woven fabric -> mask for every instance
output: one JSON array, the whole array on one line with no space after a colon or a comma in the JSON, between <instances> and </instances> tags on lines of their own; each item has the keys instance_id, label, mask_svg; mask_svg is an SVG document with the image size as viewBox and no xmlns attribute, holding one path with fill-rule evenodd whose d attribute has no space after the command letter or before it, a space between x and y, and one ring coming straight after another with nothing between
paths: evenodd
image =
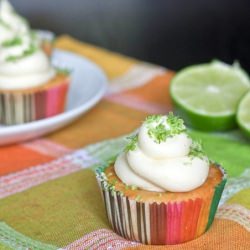
<instances>
[{"instance_id":1,"label":"woven fabric","mask_svg":"<svg viewBox=\"0 0 250 250\"><path fill-rule=\"evenodd\" d=\"M87 57L103 68L109 79L109 86L107 94L100 103L86 114L70 125L45 137L28 142L0 148L0 249L65 249L69 250L92 249L197 249L250 249L250 146L248 141L237 131L215 134L211 134L190 130L193 137L201 139L210 158L222 164L227 170L229 177L216 218L209 231L194 241L179 245L171 246L148 246L126 240L114 233L108 222L103 204L93 170L98 166L115 157L123 148L126 136L139 127L142 121L148 114L159 113L165 113L172 110L169 94L169 85L173 72L157 66L142 62L87 44L82 43L68 36L61 36L56 43L57 48L68 50Z\"/></svg>"}]
</instances>

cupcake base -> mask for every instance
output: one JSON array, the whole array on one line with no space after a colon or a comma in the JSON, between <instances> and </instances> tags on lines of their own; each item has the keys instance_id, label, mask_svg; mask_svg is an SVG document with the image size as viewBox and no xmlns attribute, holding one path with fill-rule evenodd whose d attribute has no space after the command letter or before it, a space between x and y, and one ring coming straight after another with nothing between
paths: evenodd
<instances>
[{"instance_id":1,"label":"cupcake base","mask_svg":"<svg viewBox=\"0 0 250 250\"><path fill-rule=\"evenodd\" d=\"M220 166L214 165L210 167L210 175L206 183L201 187L192 191L184 193L170 193L172 192L159 193L140 190L132 190L119 181L112 168L106 170L102 169L97 169L97 178L103 197L108 218L115 232L127 239L140 242L146 244L159 245L174 244L178 244L195 239L207 231L213 221L216 210L226 181L224 171ZM215 182L212 181L214 172L219 179Z\"/></svg>"},{"instance_id":2,"label":"cupcake base","mask_svg":"<svg viewBox=\"0 0 250 250\"><path fill-rule=\"evenodd\" d=\"M68 76L58 73L56 77L46 84L35 88L21 90L5 91L0 91L0 123L7 125L21 124L38 120L56 115L64 111L68 89L69 84L70 80Z\"/></svg>"}]
</instances>

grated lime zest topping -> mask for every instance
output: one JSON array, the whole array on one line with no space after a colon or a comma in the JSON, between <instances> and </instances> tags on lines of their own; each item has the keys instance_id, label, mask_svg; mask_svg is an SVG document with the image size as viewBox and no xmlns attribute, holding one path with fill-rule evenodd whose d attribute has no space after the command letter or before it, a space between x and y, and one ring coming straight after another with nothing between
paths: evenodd
<instances>
[{"instance_id":1,"label":"grated lime zest topping","mask_svg":"<svg viewBox=\"0 0 250 250\"><path fill-rule=\"evenodd\" d=\"M8 40L4 41L2 44L2 46L8 48L6 47L10 47L20 45L22 44L22 39L19 37L15 37L15 38Z\"/></svg>"},{"instance_id":2,"label":"grated lime zest topping","mask_svg":"<svg viewBox=\"0 0 250 250\"><path fill-rule=\"evenodd\" d=\"M37 49L37 48L33 43L28 49L24 51L22 55L16 56L10 56L6 58L6 61L9 62L14 62L18 60L33 54Z\"/></svg>"},{"instance_id":3,"label":"grated lime zest topping","mask_svg":"<svg viewBox=\"0 0 250 250\"><path fill-rule=\"evenodd\" d=\"M133 135L126 138L130 141L128 143L125 147L125 151L127 152L131 150L132 151L136 149L138 140L138 134L134 134L136 135Z\"/></svg>"},{"instance_id":4,"label":"grated lime zest topping","mask_svg":"<svg viewBox=\"0 0 250 250\"><path fill-rule=\"evenodd\" d=\"M172 137L186 131L186 128L182 119L174 115L173 112L169 112L168 116L167 116L166 120L160 119L163 117L158 115L154 116L150 116L147 118L148 134L149 136L154 139L154 141L158 143L165 142L167 138ZM155 123L159 123L155 126L154 125ZM167 124L169 127L168 129L166 126Z\"/></svg>"},{"instance_id":5,"label":"grated lime zest topping","mask_svg":"<svg viewBox=\"0 0 250 250\"><path fill-rule=\"evenodd\" d=\"M202 146L201 142L200 142L193 140L193 141L190 148L189 156L193 158L196 157L200 158L204 158L205 157L205 153Z\"/></svg>"}]
</instances>

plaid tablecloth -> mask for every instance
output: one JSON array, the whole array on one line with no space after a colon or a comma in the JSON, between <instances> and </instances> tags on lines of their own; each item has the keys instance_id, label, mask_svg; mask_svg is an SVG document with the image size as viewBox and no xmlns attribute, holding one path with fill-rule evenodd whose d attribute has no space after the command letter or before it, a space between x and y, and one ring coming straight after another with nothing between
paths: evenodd
<instances>
[{"instance_id":1,"label":"plaid tablecloth","mask_svg":"<svg viewBox=\"0 0 250 250\"><path fill-rule=\"evenodd\" d=\"M67 36L62 36L56 42L57 47L83 55L94 61L104 69L110 81L108 93L98 105L81 118L69 126L47 136L30 142L0 148L0 249L99 249L212 249L250 249L250 168L250 143L245 140L238 131L222 134L209 134L195 131L191 131L193 136L201 139L210 158L222 164L228 170L229 178L215 221L210 229L206 234L195 240L182 245L170 246L144 246L138 243L127 241L114 233L111 229L106 217L100 194L96 183L93 169L99 164L111 159L120 151L124 144L125 136L135 130L147 115L153 113L165 113L171 110L171 105L168 91L169 81L173 74L164 68L135 60L77 41Z\"/></svg>"}]
</instances>

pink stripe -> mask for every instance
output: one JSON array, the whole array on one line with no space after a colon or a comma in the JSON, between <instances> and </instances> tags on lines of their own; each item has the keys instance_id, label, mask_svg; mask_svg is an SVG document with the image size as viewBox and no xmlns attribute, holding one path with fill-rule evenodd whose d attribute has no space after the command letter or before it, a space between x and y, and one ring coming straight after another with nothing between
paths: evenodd
<instances>
[{"instance_id":1,"label":"pink stripe","mask_svg":"<svg viewBox=\"0 0 250 250\"><path fill-rule=\"evenodd\" d=\"M57 95L58 91L58 87L55 87L51 89L47 92L47 96L46 111L46 117L48 117L52 116L56 114L56 107L58 99L57 100L58 93Z\"/></svg>"},{"instance_id":2,"label":"pink stripe","mask_svg":"<svg viewBox=\"0 0 250 250\"><path fill-rule=\"evenodd\" d=\"M86 168L98 162L97 160L91 157L85 150L80 150L70 155L67 155L63 157L46 164L44 164L33 167L14 173L0 177L0 199L8 196L28 189L32 187L40 184L69 174L78 171L83 168Z\"/></svg>"},{"instance_id":3,"label":"pink stripe","mask_svg":"<svg viewBox=\"0 0 250 250\"><path fill-rule=\"evenodd\" d=\"M179 204L175 203L174 204L174 214L175 218L174 233L174 239L175 239L174 243L179 243L180 241L180 223L181 217L180 219L181 211L181 206L179 202Z\"/></svg>"},{"instance_id":4,"label":"pink stripe","mask_svg":"<svg viewBox=\"0 0 250 250\"><path fill-rule=\"evenodd\" d=\"M113 249L117 250L122 249L129 247L134 247L140 245L139 243L129 241L123 238L116 234L112 231L107 229L100 229L86 235L78 240L63 248L65 250L85 250L83 249L102 250Z\"/></svg>"},{"instance_id":5,"label":"pink stripe","mask_svg":"<svg viewBox=\"0 0 250 250\"><path fill-rule=\"evenodd\" d=\"M172 210L171 205L172 204L168 203L166 208L167 210L167 242L170 243L171 243L172 235L171 237L172 227L172 222L171 224L172 218Z\"/></svg>"},{"instance_id":6,"label":"pink stripe","mask_svg":"<svg viewBox=\"0 0 250 250\"><path fill-rule=\"evenodd\" d=\"M49 140L43 139L38 139L33 141L24 143L21 145L32 150L38 152L42 154L51 156L56 157L62 156L64 155L72 152L72 150L64 146L53 142Z\"/></svg>"},{"instance_id":7,"label":"pink stripe","mask_svg":"<svg viewBox=\"0 0 250 250\"><path fill-rule=\"evenodd\" d=\"M1 187L0 188L0 199L8 196L28 189L32 187L40 184L57 178L72 173L81 169L81 167L73 163L69 162L55 162L52 164L47 164L34 167L25 170L7 177L6 179L0 178Z\"/></svg>"},{"instance_id":8,"label":"pink stripe","mask_svg":"<svg viewBox=\"0 0 250 250\"><path fill-rule=\"evenodd\" d=\"M182 211L183 209L182 202L180 203L178 203L178 210L179 214L178 217L179 215L178 219L179 217L178 224L178 233L179 231L178 238L178 242L182 241L181 240L181 233L182 219Z\"/></svg>"},{"instance_id":9,"label":"pink stripe","mask_svg":"<svg viewBox=\"0 0 250 250\"><path fill-rule=\"evenodd\" d=\"M193 239L195 237L197 229L198 220L200 216L200 212L202 205L203 201L201 199L197 198L195 201L194 212L193 214L194 216L192 224L193 225L192 230L192 232L190 233Z\"/></svg>"},{"instance_id":10,"label":"pink stripe","mask_svg":"<svg viewBox=\"0 0 250 250\"><path fill-rule=\"evenodd\" d=\"M133 96L122 94L113 94L115 95L110 95L105 97L106 100L126 106L139 110L154 114L155 113L166 113L171 110L171 109L167 107L164 105L159 104L143 100L143 99Z\"/></svg>"}]
</instances>

